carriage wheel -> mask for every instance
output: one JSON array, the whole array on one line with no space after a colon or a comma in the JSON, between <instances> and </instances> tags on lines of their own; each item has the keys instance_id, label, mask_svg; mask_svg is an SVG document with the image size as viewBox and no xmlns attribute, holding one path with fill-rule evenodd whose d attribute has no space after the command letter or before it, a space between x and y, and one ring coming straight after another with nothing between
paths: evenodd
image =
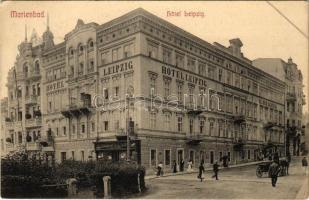
<instances>
[{"instance_id":1,"label":"carriage wheel","mask_svg":"<svg viewBox=\"0 0 309 200\"><path fill-rule=\"evenodd\" d=\"M260 167L257 167L256 172L256 176L259 178L261 178L263 174L263 173Z\"/></svg>"}]
</instances>

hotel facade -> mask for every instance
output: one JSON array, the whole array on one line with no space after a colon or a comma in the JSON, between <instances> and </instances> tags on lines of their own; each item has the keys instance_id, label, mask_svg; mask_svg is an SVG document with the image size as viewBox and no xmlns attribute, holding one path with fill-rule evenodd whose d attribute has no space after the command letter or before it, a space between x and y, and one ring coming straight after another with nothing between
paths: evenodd
<instances>
[{"instance_id":1,"label":"hotel facade","mask_svg":"<svg viewBox=\"0 0 309 200\"><path fill-rule=\"evenodd\" d=\"M261 158L271 151L277 151L282 157L285 153L285 133L284 129L285 115L285 82L253 66L251 61L243 56L241 51L242 43L239 39L231 39L229 48L217 43L211 44L142 9L137 9L105 24L86 23L79 19L73 30L65 35L63 43L53 44L53 34L48 26L41 40L33 33L30 42L26 40L20 44L15 66L10 71L8 77L8 105L6 121L6 149L11 152L21 147L34 156L41 156L48 161L60 162L67 159L83 160L100 159L125 160L127 156L127 135L129 135L130 159L135 160L147 168L155 168L161 161L165 169L171 169L173 162L192 160L196 168L201 160L211 164L225 155L229 156L230 164L253 161Z\"/></svg>"}]
</instances>

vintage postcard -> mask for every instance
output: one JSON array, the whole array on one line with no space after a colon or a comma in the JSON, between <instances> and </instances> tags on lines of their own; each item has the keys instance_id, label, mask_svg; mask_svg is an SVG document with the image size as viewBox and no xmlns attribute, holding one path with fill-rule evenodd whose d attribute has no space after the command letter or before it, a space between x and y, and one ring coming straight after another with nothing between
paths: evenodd
<instances>
[{"instance_id":1,"label":"vintage postcard","mask_svg":"<svg viewBox=\"0 0 309 200\"><path fill-rule=\"evenodd\" d=\"M303 1L72 1L4 1L0 3L0 71L1 127L0 131L1 147L1 198L61 198L87 199L104 198L128 199L308 199L309 112L308 105L308 20L308 2Z\"/></svg>"}]
</instances>

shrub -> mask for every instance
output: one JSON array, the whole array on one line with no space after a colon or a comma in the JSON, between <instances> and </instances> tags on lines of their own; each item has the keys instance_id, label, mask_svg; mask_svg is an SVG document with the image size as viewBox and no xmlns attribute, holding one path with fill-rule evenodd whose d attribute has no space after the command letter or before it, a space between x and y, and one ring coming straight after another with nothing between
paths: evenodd
<instances>
[{"instance_id":1,"label":"shrub","mask_svg":"<svg viewBox=\"0 0 309 200\"><path fill-rule=\"evenodd\" d=\"M138 184L138 174L140 174L140 187L142 191L145 189L145 184L144 179L145 173L145 169L135 163L129 162L117 162L117 163L106 161L98 161L96 165L95 172L93 179L95 180L95 184L97 191L97 196L102 196L104 192L103 188L103 176L111 176L111 191L114 196L127 194L131 193L135 193L139 191Z\"/></svg>"}]
</instances>

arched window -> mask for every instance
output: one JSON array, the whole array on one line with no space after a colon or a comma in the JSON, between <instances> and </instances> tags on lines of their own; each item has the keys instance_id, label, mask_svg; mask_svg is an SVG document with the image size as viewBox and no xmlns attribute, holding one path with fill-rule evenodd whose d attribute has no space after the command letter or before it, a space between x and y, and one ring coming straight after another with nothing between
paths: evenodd
<instances>
[{"instance_id":1,"label":"arched window","mask_svg":"<svg viewBox=\"0 0 309 200\"><path fill-rule=\"evenodd\" d=\"M94 43L92 39L91 38L88 42L88 45L89 49L93 48L94 47Z\"/></svg>"},{"instance_id":2,"label":"arched window","mask_svg":"<svg viewBox=\"0 0 309 200\"><path fill-rule=\"evenodd\" d=\"M83 45L81 44L79 44L78 47L79 54L82 54L84 49Z\"/></svg>"},{"instance_id":3,"label":"arched window","mask_svg":"<svg viewBox=\"0 0 309 200\"><path fill-rule=\"evenodd\" d=\"M73 56L74 52L72 47L70 47L68 51L69 56Z\"/></svg>"}]
</instances>

